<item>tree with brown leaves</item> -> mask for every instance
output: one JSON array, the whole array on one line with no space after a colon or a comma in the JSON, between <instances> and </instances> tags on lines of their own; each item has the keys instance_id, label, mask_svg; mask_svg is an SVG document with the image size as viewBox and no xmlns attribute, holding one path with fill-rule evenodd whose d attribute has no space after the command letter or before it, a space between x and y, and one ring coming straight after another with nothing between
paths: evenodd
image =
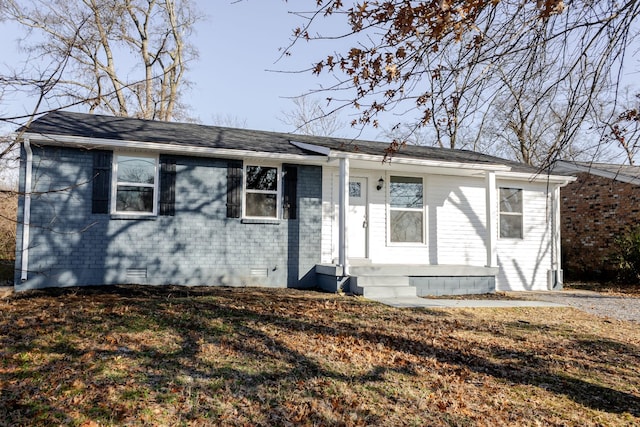
<instances>
[{"instance_id":1,"label":"tree with brown leaves","mask_svg":"<svg viewBox=\"0 0 640 427\"><path fill-rule=\"evenodd\" d=\"M640 108L637 106L627 108L626 110L616 116L608 126L610 131L608 137L616 142L625 154L627 163L632 166L636 164L636 157L640 152ZM640 94L636 94L636 102L640 101Z\"/></svg>"},{"instance_id":2,"label":"tree with brown leaves","mask_svg":"<svg viewBox=\"0 0 640 427\"><path fill-rule=\"evenodd\" d=\"M302 41L340 40L350 46L326 55L310 68L314 74L331 74L339 82L326 90L342 94L340 102L330 93L328 98L344 107L352 107L359 111L358 118L351 123L355 126L378 126L380 118L400 116L399 124L412 124L414 128L429 127L434 130L434 144L454 148L469 147L482 133L484 124L490 121L517 150L515 157L527 163L544 166L571 148L594 110L594 106L614 97L621 69L637 29L634 25L640 13L639 2L593 1L453 0L410 1L396 0L367 1L316 0L313 11L298 13L306 22L295 30L290 47ZM548 134L542 141L531 132L529 141L524 138L524 128L543 128L552 121L553 137ZM344 23L343 30L330 33L327 26L323 31L323 21ZM460 130L464 129L477 128L476 135L468 141L460 140ZM497 108L508 113L514 110L519 116L518 123L512 114L497 114Z\"/></svg>"}]
</instances>

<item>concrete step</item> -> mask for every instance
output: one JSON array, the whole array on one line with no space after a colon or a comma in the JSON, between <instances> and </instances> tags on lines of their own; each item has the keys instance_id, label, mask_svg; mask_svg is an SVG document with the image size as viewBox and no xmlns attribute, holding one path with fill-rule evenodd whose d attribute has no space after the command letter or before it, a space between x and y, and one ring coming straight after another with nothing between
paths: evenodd
<instances>
[{"instance_id":1,"label":"concrete step","mask_svg":"<svg viewBox=\"0 0 640 427\"><path fill-rule=\"evenodd\" d=\"M410 282L410 278L407 276L376 276L368 276L365 275L361 276L352 276L351 279L354 284L359 287L370 286L409 286Z\"/></svg>"},{"instance_id":2,"label":"concrete step","mask_svg":"<svg viewBox=\"0 0 640 427\"><path fill-rule=\"evenodd\" d=\"M400 264L372 264L370 265L351 265L348 273L353 276L371 276L375 275L382 276L416 276L439 277L476 276L481 276L498 275L498 267L484 267L461 265L422 265Z\"/></svg>"},{"instance_id":3,"label":"concrete step","mask_svg":"<svg viewBox=\"0 0 640 427\"><path fill-rule=\"evenodd\" d=\"M410 279L406 276L370 276L366 275L364 276L351 276L349 280L349 288L352 293L357 295L361 295L368 298L383 298L396 297L417 296L417 290L414 286L410 286Z\"/></svg>"},{"instance_id":4,"label":"concrete step","mask_svg":"<svg viewBox=\"0 0 640 427\"><path fill-rule=\"evenodd\" d=\"M367 286L362 288L362 295L366 298L382 298L405 297L417 297L417 291L415 287L411 286Z\"/></svg>"}]
</instances>

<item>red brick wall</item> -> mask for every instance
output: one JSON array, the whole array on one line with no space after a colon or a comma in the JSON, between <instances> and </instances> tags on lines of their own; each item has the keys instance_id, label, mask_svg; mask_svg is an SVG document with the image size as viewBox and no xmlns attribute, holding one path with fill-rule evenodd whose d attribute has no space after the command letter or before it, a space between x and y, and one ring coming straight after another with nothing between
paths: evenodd
<instances>
[{"instance_id":1,"label":"red brick wall","mask_svg":"<svg viewBox=\"0 0 640 427\"><path fill-rule=\"evenodd\" d=\"M614 240L631 226L640 225L640 186L621 182L585 173L579 173L578 180L561 189L562 204L561 209L561 228L563 264L566 279L611 279L615 274L615 268L608 260L614 249Z\"/></svg>"}]
</instances>

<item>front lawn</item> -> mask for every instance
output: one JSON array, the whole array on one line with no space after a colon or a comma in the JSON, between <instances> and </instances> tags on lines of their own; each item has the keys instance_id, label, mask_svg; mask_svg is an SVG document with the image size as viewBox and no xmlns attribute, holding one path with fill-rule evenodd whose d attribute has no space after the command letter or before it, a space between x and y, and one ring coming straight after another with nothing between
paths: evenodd
<instances>
[{"instance_id":1,"label":"front lawn","mask_svg":"<svg viewBox=\"0 0 640 427\"><path fill-rule=\"evenodd\" d=\"M458 309L394 309L358 298L295 290L118 286L29 292L0 301L0 425L472 425L640 425L640 327L635 323L603 319L569 308Z\"/></svg>"}]
</instances>

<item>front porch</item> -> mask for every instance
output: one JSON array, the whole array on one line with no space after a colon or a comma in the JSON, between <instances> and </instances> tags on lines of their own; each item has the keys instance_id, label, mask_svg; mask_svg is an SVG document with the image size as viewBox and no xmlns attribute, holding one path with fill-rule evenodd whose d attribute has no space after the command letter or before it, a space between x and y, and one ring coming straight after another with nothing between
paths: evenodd
<instances>
[{"instance_id":1,"label":"front porch","mask_svg":"<svg viewBox=\"0 0 640 427\"><path fill-rule=\"evenodd\" d=\"M379 164L345 155L335 158L332 165L323 168L323 227L322 256L315 269L318 287L330 292L342 291L373 298L477 294L495 292L498 278L497 245L497 198L496 171L502 169L496 165L470 165L416 164Z\"/></svg>"},{"instance_id":2,"label":"front porch","mask_svg":"<svg viewBox=\"0 0 640 427\"><path fill-rule=\"evenodd\" d=\"M349 274L345 276L343 266L332 264L317 264L315 270L318 284L321 289L330 292L342 291L373 298L416 296L427 296L477 294L496 292L496 283L497 267L480 267L464 265L433 265L350 263L349 268Z\"/></svg>"}]
</instances>

